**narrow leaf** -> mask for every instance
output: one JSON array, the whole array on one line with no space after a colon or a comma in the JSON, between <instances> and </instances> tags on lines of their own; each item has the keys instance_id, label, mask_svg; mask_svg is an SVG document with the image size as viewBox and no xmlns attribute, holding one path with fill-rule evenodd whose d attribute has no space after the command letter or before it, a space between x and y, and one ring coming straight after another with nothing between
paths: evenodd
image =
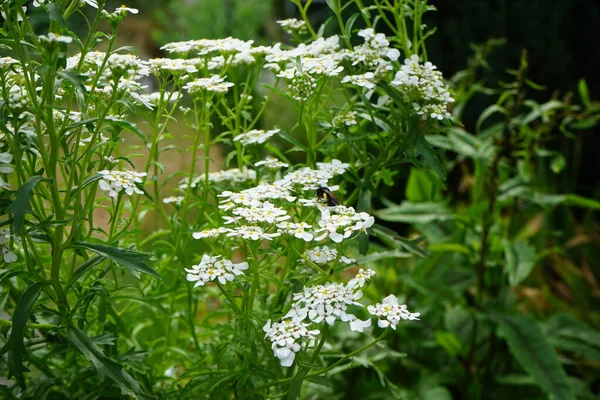
<instances>
[{"instance_id":1,"label":"narrow leaf","mask_svg":"<svg viewBox=\"0 0 600 400\"><path fill-rule=\"evenodd\" d=\"M492 317L498 324L498 335L506 340L511 352L525 370L534 378L535 382L549 397L559 400L571 400L575 398L571 385L555 351L549 343L535 320L531 316L503 315L497 315Z\"/></svg>"},{"instance_id":2,"label":"narrow leaf","mask_svg":"<svg viewBox=\"0 0 600 400\"><path fill-rule=\"evenodd\" d=\"M140 398L145 398L147 397L141 390L137 382L124 370L122 365L105 356L103 352L85 333L75 326L70 326L67 331L67 337L70 343L74 345L88 360L94 364L97 373L100 381L104 381L106 376L113 380L122 390L126 394Z\"/></svg>"},{"instance_id":3,"label":"narrow leaf","mask_svg":"<svg viewBox=\"0 0 600 400\"><path fill-rule=\"evenodd\" d=\"M34 188L40 181L50 181L51 179L38 175L33 176L17 190L15 199L7 209L6 213L13 213L13 219L14 231L21 236L24 225L25 217L25 213L31 213L32 209L30 203Z\"/></svg>"},{"instance_id":4,"label":"narrow leaf","mask_svg":"<svg viewBox=\"0 0 600 400\"><path fill-rule=\"evenodd\" d=\"M72 242L70 247L78 249L87 249L92 251L103 257L107 258L120 265L128 269L135 277L139 278L141 273L151 275L155 277L160 278L159 274L147 265L147 263L151 255L147 254L100 244L85 242Z\"/></svg>"},{"instance_id":5,"label":"narrow leaf","mask_svg":"<svg viewBox=\"0 0 600 400\"><path fill-rule=\"evenodd\" d=\"M28 371L23 365L23 357L26 353L24 342L25 331L31 310L38 298L42 289L50 283L46 282L36 282L27 289L19 301L15 310L12 320L12 328L10 336L6 344L0 351L0 356L8 352L8 359L9 377L14 376L17 380L21 388L25 390L25 382L23 372Z\"/></svg>"},{"instance_id":6,"label":"narrow leaf","mask_svg":"<svg viewBox=\"0 0 600 400\"><path fill-rule=\"evenodd\" d=\"M438 203L411 203L406 201L401 204L377 211L374 215L383 220L393 222L402 222L414 224L425 223L429 223L435 221L446 221L454 218L454 216L448 208L442 204Z\"/></svg>"}]
</instances>

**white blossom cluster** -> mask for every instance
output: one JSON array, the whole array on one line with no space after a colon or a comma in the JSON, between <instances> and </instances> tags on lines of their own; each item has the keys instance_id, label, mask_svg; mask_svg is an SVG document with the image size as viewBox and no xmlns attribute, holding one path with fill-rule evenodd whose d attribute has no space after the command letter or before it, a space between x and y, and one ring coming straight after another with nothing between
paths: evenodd
<instances>
[{"instance_id":1,"label":"white blossom cluster","mask_svg":"<svg viewBox=\"0 0 600 400\"><path fill-rule=\"evenodd\" d=\"M323 245L322 247L318 246L314 248L306 250L303 254L305 258L314 263L320 265L324 265L331 262L336 260L338 256L338 253L336 249ZM341 256L338 261L345 264L350 264L356 261L355 259L348 258L344 256ZM304 262L303 258L300 262Z\"/></svg>"},{"instance_id":2,"label":"white blossom cluster","mask_svg":"<svg viewBox=\"0 0 600 400\"><path fill-rule=\"evenodd\" d=\"M230 82L225 81L225 77L219 77L219 75L214 75L208 78L199 78L189 82L185 84L183 88L193 95L199 93L207 92L226 93L234 84Z\"/></svg>"},{"instance_id":3,"label":"white blossom cluster","mask_svg":"<svg viewBox=\"0 0 600 400\"><path fill-rule=\"evenodd\" d=\"M123 191L128 195L132 195L134 193L143 194L143 191L139 189L137 185L143 182L142 178L148 175L144 172L128 171L115 171L103 170L98 173L102 175L98 185L101 190L108 191L110 196L116 199L120 192Z\"/></svg>"},{"instance_id":4,"label":"white blossom cluster","mask_svg":"<svg viewBox=\"0 0 600 400\"><path fill-rule=\"evenodd\" d=\"M15 262L17 259L16 253L12 252L9 246L9 242L11 237L10 232L6 229L0 229L0 251L2 255L4 262L8 263Z\"/></svg>"},{"instance_id":5,"label":"white blossom cluster","mask_svg":"<svg viewBox=\"0 0 600 400\"><path fill-rule=\"evenodd\" d=\"M280 131L280 129L264 130L254 129L244 133L236 136L233 140L238 141L243 145L258 144L262 144L274 135Z\"/></svg>"},{"instance_id":6,"label":"white blossom cluster","mask_svg":"<svg viewBox=\"0 0 600 400\"><path fill-rule=\"evenodd\" d=\"M287 33L292 34L302 35L307 33L308 29L305 21L294 18L291 18L283 20L278 20L277 22Z\"/></svg>"},{"instance_id":7,"label":"white blossom cluster","mask_svg":"<svg viewBox=\"0 0 600 400\"><path fill-rule=\"evenodd\" d=\"M381 78L386 72L392 70L393 66L392 62L397 61L400 55L400 51L392 47L384 34L375 32L372 28L367 28L359 31L358 36L364 37L365 43L354 47L353 51L348 52L347 54L353 65L361 64L366 66L369 70L373 71L374 75Z\"/></svg>"},{"instance_id":8,"label":"white blossom cluster","mask_svg":"<svg viewBox=\"0 0 600 400\"><path fill-rule=\"evenodd\" d=\"M238 223L242 219L252 224L264 223L273 224L281 222L291 218L286 211L269 202L262 202L254 199L249 206L239 207L234 208L231 212L236 217L224 217L226 224Z\"/></svg>"},{"instance_id":9,"label":"white blossom cluster","mask_svg":"<svg viewBox=\"0 0 600 400\"><path fill-rule=\"evenodd\" d=\"M210 182L222 184L237 184L255 180L256 178L256 171L245 168L240 169L234 168L232 169L214 172L209 173L208 179ZM204 180L204 176L203 175L195 177L191 181L187 178L182 180L179 185L179 189L187 189L189 185L193 188L198 187Z\"/></svg>"},{"instance_id":10,"label":"white blossom cluster","mask_svg":"<svg viewBox=\"0 0 600 400\"><path fill-rule=\"evenodd\" d=\"M294 319L285 319L282 321L271 324L271 320L268 320L262 330L266 333L265 338L268 338L272 343L272 349L276 357L280 359L281 366L288 367L292 365L295 359L295 355L301 348L299 341L306 340L310 341L315 339L316 335L320 334L320 330L308 330L306 327L310 325Z\"/></svg>"},{"instance_id":11,"label":"white blossom cluster","mask_svg":"<svg viewBox=\"0 0 600 400\"><path fill-rule=\"evenodd\" d=\"M229 281L233 281L236 275L241 275L248 267L248 262L234 263L229 260L222 260L220 256L209 256L204 254L199 264L193 266L189 269L184 269L188 273L186 279L192 282L196 282L194 287L202 286L211 281L218 280L221 284L225 284Z\"/></svg>"},{"instance_id":12,"label":"white blossom cluster","mask_svg":"<svg viewBox=\"0 0 600 400\"><path fill-rule=\"evenodd\" d=\"M381 328L385 328L390 327L395 330L398 323L402 320L419 320L420 313L410 313L407 309L407 305L399 305L398 299L393 294L383 299L382 303L379 303L374 306L367 306L369 313L377 317L378 319L378 326Z\"/></svg>"},{"instance_id":13,"label":"white blossom cluster","mask_svg":"<svg viewBox=\"0 0 600 400\"><path fill-rule=\"evenodd\" d=\"M259 161L254 164L255 167L263 166L268 169L274 170L282 168L286 168L290 165L277 159L272 157L267 157L263 160Z\"/></svg>"},{"instance_id":14,"label":"white blossom cluster","mask_svg":"<svg viewBox=\"0 0 600 400\"><path fill-rule=\"evenodd\" d=\"M319 227L315 232L316 235L321 233L314 239L318 241L328 237L334 242L339 243L344 239L349 237L356 232L364 232L374 224L374 217L364 212L357 213L352 207L345 207L341 206L330 207L322 211L321 218L318 223Z\"/></svg>"},{"instance_id":15,"label":"white blossom cluster","mask_svg":"<svg viewBox=\"0 0 600 400\"><path fill-rule=\"evenodd\" d=\"M357 111L348 111L348 112L341 114L335 116L332 121L332 126L336 129L341 129L352 126L357 125Z\"/></svg>"},{"instance_id":16,"label":"white blossom cluster","mask_svg":"<svg viewBox=\"0 0 600 400\"><path fill-rule=\"evenodd\" d=\"M402 92L406 101L412 104L416 112L424 119L428 118L441 120L451 118L450 114L447 110L447 106L454 101L442 80L442 75L431 62L420 63L419 57L416 54L406 59L400 70L396 74L390 85Z\"/></svg>"},{"instance_id":17,"label":"white blossom cluster","mask_svg":"<svg viewBox=\"0 0 600 400\"><path fill-rule=\"evenodd\" d=\"M352 285L340 283L331 283L309 287L305 287L302 292L293 294L293 298L294 302L290 311L286 314L285 318L289 318L296 319L300 321L307 319L314 323L319 323L324 321L331 326L337 320L349 323L351 330L361 332L372 324L370 320L361 320L349 311L348 306L355 306L362 307L363 305L357 301L364 295L360 289L366 282L371 277L375 275L375 271L371 271L367 274L362 273L365 279L352 281Z\"/></svg>"},{"instance_id":18,"label":"white blossom cluster","mask_svg":"<svg viewBox=\"0 0 600 400\"><path fill-rule=\"evenodd\" d=\"M108 79L116 77L117 78L123 77L130 79L136 79L150 75L150 63L132 54L107 53L96 51L91 51L86 53L82 61L80 53L68 58L67 61L67 69L76 69L80 73L85 73L92 77L98 73L101 67L105 67L102 71L102 76Z\"/></svg>"},{"instance_id":19,"label":"white blossom cluster","mask_svg":"<svg viewBox=\"0 0 600 400\"><path fill-rule=\"evenodd\" d=\"M303 240L309 242L313 240L313 233L306 231L312 228L312 226L304 222L297 223L293 222L282 222L277 225L280 233L291 235L295 237Z\"/></svg>"}]
</instances>

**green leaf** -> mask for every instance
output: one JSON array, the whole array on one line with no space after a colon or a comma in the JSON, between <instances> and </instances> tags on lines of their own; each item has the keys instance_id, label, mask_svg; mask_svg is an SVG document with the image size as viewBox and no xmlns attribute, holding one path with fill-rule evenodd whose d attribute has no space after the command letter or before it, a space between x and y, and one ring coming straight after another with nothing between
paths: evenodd
<instances>
[{"instance_id":1,"label":"green leaf","mask_svg":"<svg viewBox=\"0 0 600 400\"><path fill-rule=\"evenodd\" d=\"M71 242L70 247L77 249L87 249L92 251L103 257L107 258L120 265L128 269L135 277L139 278L141 273L151 275L155 277L160 278L159 274L148 266L147 262L150 257L149 254L142 253L125 249L118 248L106 245L86 242Z\"/></svg>"},{"instance_id":2,"label":"green leaf","mask_svg":"<svg viewBox=\"0 0 600 400\"><path fill-rule=\"evenodd\" d=\"M363 256L357 258L356 262L361 265L365 263L377 261L384 259L393 258L407 258L411 257L411 253L403 252L397 249L393 250L385 251L373 253Z\"/></svg>"},{"instance_id":3,"label":"green leaf","mask_svg":"<svg viewBox=\"0 0 600 400\"><path fill-rule=\"evenodd\" d=\"M378 224L374 224L372 228L373 233L380 239L396 249L402 248L413 254L423 257L429 257L429 252L418 245L423 242L426 237L422 236L412 240L400 237L396 232L388 228Z\"/></svg>"},{"instance_id":4,"label":"green leaf","mask_svg":"<svg viewBox=\"0 0 600 400\"><path fill-rule=\"evenodd\" d=\"M430 170L421 170L413 168L410 172L407 184L405 190L405 195L408 201L412 203L416 203L432 201L436 200L439 197L440 193L439 187L432 183L431 174Z\"/></svg>"},{"instance_id":5,"label":"green leaf","mask_svg":"<svg viewBox=\"0 0 600 400\"><path fill-rule=\"evenodd\" d=\"M301 389L304 379L308 372L309 372L310 368L306 367L301 367L291 381L289 390L287 396L287 400L295 400L300 394Z\"/></svg>"},{"instance_id":6,"label":"green leaf","mask_svg":"<svg viewBox=\"0 0 600 400\"><path fill-rule=\"evenodd\" d=\"M475 130L477 133L481 131L481 127L483 123L488 118L492 115L496 113L500 113L506 115L506 110L502 107L496 104L494 104L485 109L481 114L476 123L476 130Z\"/></svg>"},{"instance_id":7,"label":"green leaf","mask_svg":"<svg viewBox=\"0 0 600 400\"><path fill-rule=\"evenodd\" d=\"M63 17L60 6L58 4L54 3L50 3L46 5L48 13L49 19L52 21L57 22L60 26L64 27L68 27L66 21Z\"/></svg>"},{"instance_id":8,"label":"green leaf","mask_svg":"<svg viewBox=\"0 0 600 400\"><path fill-rule=\"evenodd\" d=\"M454 333L441 330L435 331L436 342L445 350L447 354L454 358L458 355L463 354L464 350L462 344L458 338Z\"/></svg>"},{"instance_id":9,"label":"green leaf","mask_svg":"<svg viewBox=\"0 0 600 400\"><path fill-rule=\"evenodd\" d=\"M103 352L85 333L75 326L70 326L67 331L67 337L70 343L78 349L88 360L94 364L97 373L100 381L104 381L106 376L113 380L121 388L123 393L140 398L149 398L142 391L138 383L124 370L122 365L105 356Z\"/></svg>"},{"instance_id":10,"label":"green leaf","mask_svg":"<svg viewBox=\"0 0 600 400\"><path fill-rule=\"evenodd\" d=\"M423 157L423 161L425 166L432 169L443 182L446 178L446 173L445 169L443 165L435 153L431 144L427 141L423 135L419 135L416 144L416 148L419 153Z\"/></svg>"},{"instance_id":11,"label":"green leaf","mask_svg":"<svg viewBox=\"0 0 600 400\"><path fill-rule=\"evenodd\" d=\"M72 70L60 70L57 74L64 79L72 83L73 85L80 94L83 94L87 92L86 88L85 83L89 78L89 76L82 74L80 74Z\"/></svg>"},{"instance_id":12,"label":"green leaf","mask_svg":"<svg viewBox=\"0 0 600 400\"><path fill-rule=\"evenodd\" d=\"M286 132L281 131L277 134L280 136L284 139L300 149L302 150L300 151L306 151L306 146L305 146L292 136Z\"/></svg>"},{"instance_id":13,"label":"green leaf","mask_svg":"<svg viewBox=\"0 0 600 400\"><path fill-rule=\"evenodd\" d=\"M23 372L28 371L23 365L23 357L26 353L24 342L25 331L31 310L38 298L42 289L50 283L46 282L37 282L28 287L28 288L20 299L16 307L12 320L12 328L9 339L5 345L0 351L0 357L8 351L8 363L9 373L8 377L14 376L17 380L21 388L25 390L25 382Z\"/></svg>"},{"instance_id":14,"label":"green leaf","mask_svg":"<svg viewBox=\"0 0 600 400\"><path fill-rule=\"evenodd\" d=\"M535 266L536 260L536 253L535 248L522 241L518 240L519 241L504 241L505 252L504 251L506 263L505 266L505 270L508 274L510 285L514 287L527 278Z\"/></svg>"},{"instance_id":15,"label":"green leaf","mask_svg":"<svg viewBox=\"0 0 600 400\"><path fill-rule=\"evenodd\" d=\"M529 316L505 315L496 315L491 318L498 323L498 335L506 340L510 351L519 362L525 371L533 377L536 383L549 397L559 400L573 400L575 396L567 376L561 365L557 355L542 332L535 319Z\"/></svg>"},{"instance_id":16,"label":"green leaf","mask_svg":"<svg viewBox=\"0 0 600 400\"><path fill-rule=\"evenodd\" d=\"M87 271L105 259L105 257L101 255L95 255L97 256L91 257L87 260L78 268L74 271L68 283L65 287L65 291L75 282Z\"/></svg>"},{"instance_id":17,"label":"green leaf","mask_svg":"<svg viewBox=\"0 0 600 400\"><path fill-rule=\"evenodd\" d=\"M419 224L430 223L434 221L444 221L453 219L454 215L445 205L438 203L412 203L405 201L402 204L390 207L386 209L376 211L374 215L383 220L393 222L401 222L415 224Z\"/></svg>"},{"instance_id":18,"label":"green leaf","mask_svg":"<svg viewBox=\"0 0 600 400\"><path fill-rule=\"evenodd\" d=\"M133 132L138 136L146 143L146 135L133 123L129 121L115 118L111 118L107 117L106 120L111 122L116 126L121 129L125 129L129 130Z\"/></svg>"},{"instance_id":19,"label":"green leaf","mask_svg":"<svg viewBox=\"0 0 600 400\"><path fill-rule=\"evenodd\" d=\"M586 109L590 107L591 101L586 81L584 79L580 79L578 83L578 89L581 100Z\"/></svg>"},{"instance_id":20,"label":"green leaf","mask_svg":"<svg viewBox=\"0 0 600 400\"><path fill-rule=\"evenodd\" d=\"M23 232L25 217L25 213L32 213L30 202L33 192L34 187L41 181L51 181L51 179L38 175L33 176L17 190L15 199L7 209L6 213L13 213L13 220L14 230L16 234L21 235Z\"/></svg>"}]
</instances>

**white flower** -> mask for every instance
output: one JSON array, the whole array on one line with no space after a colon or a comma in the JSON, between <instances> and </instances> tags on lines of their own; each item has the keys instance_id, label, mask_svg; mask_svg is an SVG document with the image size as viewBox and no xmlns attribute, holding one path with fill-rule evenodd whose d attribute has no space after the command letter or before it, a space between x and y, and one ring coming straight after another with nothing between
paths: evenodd
<instances>
[{"instance_id":1,"label":"white flower","mask_svg":"<svg viewBox=\"0 0 600 400\"><path fill-rule=\"evenodd\" d=\"M301 349L300 340L314 340L320 332L319 330L308 330L306 326L310 325L294 319L285 318L283 321L271 324L271 320L268 320L262 330L266 333L265 338L268 338L272 343L272 349L276 357L280 359L281 366L288 367L292 365L294 361L296 353Z\"/></svg>"},{"instance_id":2,"label":"white flower","mask_svg":"<svg viewBox=\"0 0 600 400\"><path fill-rule=\"evenodd\" d=\"M405 60L400 70L396 74L390 86L397 88L403 94L405 101L412 104L414 110L424 119L430 118L439 120L451 118L450 114L447 110L447 106L454 101L443 82L442 75L432 63L428 62L421 64L418 56L414 55Z\"/></svg>"},{"instance_id":3,"label":"white flower","mask_svg":"<svg viewBox=\"0 0 600 400\"><path fill-rule=\"evenodd\" d=\"M291 218L286 211L273 205L272 203L268 202L261 203L260 201L255 200L251 202L250 207L238 207L232 210L232 213L237 216L243 218L250 223L256 223L265 222L271 224L284 221ZM230 222L236 222L237 218L233 218Z\"/></svg>"},{"instance_id":4,"label":"white flower","mask_svg":"<svg viewBox=\"0 0 600 400\"><path fill-rule=\"evenodd\" d=\"M399 305L396 296L390 295L383 299L382 303L379 303L374 306L367 306L369 313L377 317L378 319L378 326L382 328L390 327L395 330L398 323L402 320L418 320L421 313L410 313L407 309L407 305Z\"/></svg>"},{"instance_id":5,"label":"white flower","mask_svg":"<svg viewBox=\"0 0 600 400\"><path fill-rule=\"evenodd\" d=\"M374 270L369 269L365 271L365 270L361 268L355 277L348 282L348 286L350 287L357 288L362 288L368 280L376 274Z\"/></svg>"},{"instance_id":6,"label":"white flower","mask_svg":"<svg viewBox=\"0 0 600 400\"><path fill-rule=\"evenodd\" d=\"M373 90L376 85L375 76L373 72L365 72L367 73L356 75L347 75L342 79L342 83L348 83L352 85L357 86L364 88L368 90Z\"/></svg>"},{"instance_id":7,"label":"white flower","mask_svg":"<svg viewBox=\"0 0 600 400\"><path fill-rule=\"evenodd\" d=\"M232 229L231 228L227 234L228 237L241 237L242 239L261 240L271 240L275 237L280 236L279 232L272 233L268 233L264 231L261 227L255 226L251 226L243 225L243 226Z\"/></svg>"},{"instance_id":8,"label":"white flower","mask_svg":"<svg viewBox=\"0 0 600 400\"><path fill-rule=\"evenodd\" d=\"M338 206L333 207L328 207L322 210L321 219L318 223L320 227L314 233L322 233L314 239L318 241L328 237L335 242L339 243L346 238L350 237L354 232L364 232L374 224L374 218L365 212L357 213L352 207ZM332 210L336 214L331 214Z\"/></svg>"},{"instance_id":9,"label":"white flower","mask_svg":"<svg viewBox=\"0 0 600 400\"><path fill-rule=\"evenodd\" d=\"M136 184L144 182L140 179L148 175L144 172L126 171L113 171L104 170L99 172L102 176L102 178L99 182L99 187L101 190L108 191L110 197L117 198L118 194L123 190L127 195L131 195L134 193L143 194L143 191L138 188Z\"/></svg>"},{"instance_id":10,"label":"white flower","mask_svg":"<svg viewBox=\"0 0 600 400\"><path fill-rule=\"evenodd\" d=\"M70 43L74 40L71 36L59 35L49 32L47 36L43 35L38 36L38 40L41 42L50 43Z\"/></svg>"},{"instance_id":11,"label":"white flower","mask_svg":"<svg viewBox=\"0 0 600 400\"><path fill-rule=\"evenodd\" d=\"M312 233L306 231L306 229L312 228L312 226L304 222L299 223L289 222L284 222L282 223L276 224L280 231L286 234L292 235L297 238L305 240L307 242L312 241L313 237Z\"/></svg>"},{"instance_id":12,"label":"white flower","mask_svg":"<svg viewBox=\"0 0 600 400\"><path fill-rule=\"evenodd\" d=\"M117 8L116 7L115 13L118 13L123 15L128 13L128 12L132 14L138 14L138 9L127 7L123 5Z\"/></svg>"},{"instance_id":13,"label":"white flower","mask_svg":"<svg viewBox=\"0 0 600 400\"><path fill-rule=\"evenodd\" d=\"M199 78L185 84L183 88L187 90L191 94L201 93L201 92L205 91L221 93L226 93L234 84L230 82L226 82L224 77L219 77L218 75L214 75L209 78Z\"/></svg>"},{"instance_id":14,"label":"white flower","mask_svg":"<svg viewBox=\"0 0 600 400\"><path fill-rule=\"evenodd\" d=\"M171 196L163 199L163 203L167 204L174 203L179 206L182 202L184 199L184 197L182 196Z\"/></svg>"},{"instance_id":15,"label":"white flower","mask_svg":"<svg viewBox=\"0 0 600 400\"><path fill-rule=\"evenodd\" d=\"M17 257L15 253L12 252L8 245L10 238L10 232L6 229L2 229L0 232L0 246L3 258L6 263L9 263L17 261Z\"/></svg>"},{"instance_id":16,"label":"white flower","mask_svg":"<svg viewBox=\"0 0 600 400\"><path fill-rule=\"evenodd\" d=\"M355 286L351 287L340 283L331 283L323 285L318 285L304 288L303 292L293 294L293 298L294 302L290 311L287 313L286 318L296 318L300 320L308 319L313 322L318 323L324 321L331 326L338 319L347 322L356 320L356 316L348 312L348 305L363 306L358 301L362 296L362 292ZM354 327L358 327L361 324L357 323Z\"/></svg>"},{"instance_id":17,"label":"white flower","mask_svg":"<svg viewBox=\"0 0 600 400\"><path fill-rule=\"evenodd\" d=\"M295 33L302 34L306 33L308 29L305 21L294 18L290 18L285 20L278 20L277 23L287 32L291 34Z\"/></svg>"},{"instance_id":18,"label":"white flower","mask_svg":"<svg viewBox=\"0 0 600 400\"><path fill-rule=\"evenodd\" d=\"M219 228L204 230L205 231L195 232L192 235L193 239L211 238L219 236L224 233L230 232L230 228L219 227Z\"/></svg>"},{"instance_id":19,"label":"white flower","mask_svg":"<svg viewBox=\"0 0 600 400\"><path fill-rule=\"evenodd\" d=\"M287 168L289 165L286 163L282 162L275 158L271 157L268 157L261 161L254 163L255 167L263 166L268 169L274 169Z\"/></svg>"},{"instance_id":20,"label":"white flower","mask_svg":"<svg viewBox=\"0 0 600 400\"><path fill-rule=\"evenodd\" d=\"M200 263L191 267L191 269L184 269L188 273L186 277L188 281L196 282L194 287L201 286L216 279L222 284L226 284L228 281L232 281L236 275L242 275L244 270L248 269L248 262L234 263L229 260L220 260L221 256L216 256L212 257L204 254Z\"/></svg>"},{"instance_id":21,"label":"white flower","mask_svg":"<svg viewBox=\"0 0 600 400\"><path fill-rule=\"evenodd\" d=\"M257 144L261 144L274 135L280 131L279 129L267 130L269 131L254 129L246 133L241 134L237 136L232 140L236 141L240 141L242 145Z\"/></svg>"},{"instance_id":22,"label":"white flower","mask_svg":"<svg viewBox=\"0 0 600 400\"><path fill-rule=\"evenodd\" d=\"M336 260L338 254L336 249L325 246L320 247L318 246L314 248L306 250L304 253L304 257L315 264L324 265L329 262ZM351 259L343 256L339 258L339 262L346 264L351 264L357 260ZM301 260L302 263L305 260Z\"/></svg>"}]
</instances>

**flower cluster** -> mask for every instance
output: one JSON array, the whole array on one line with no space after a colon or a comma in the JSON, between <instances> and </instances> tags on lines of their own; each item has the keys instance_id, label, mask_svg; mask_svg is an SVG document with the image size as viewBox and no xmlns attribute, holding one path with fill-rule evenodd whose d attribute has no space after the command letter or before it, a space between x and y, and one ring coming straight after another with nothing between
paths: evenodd
<instances>
[{"instance_id":1,"label":"flower cluster","mask_svg":"<svg viewBox=\"0 0 600 400\"><path fill-rule=\"evenodd\" d=\"M266 157L265 159L255 163L254 166L256 167L263 166L268 169L272 169L273 170L283 168L287 168L289 165L275 158L271 157Z\"/></svg>"},{"instance_id":2,"label":"flower cluster","mask_svg":"<svg viewBox=\"0 0 600 400\"><path fill-rule=\"evenodd\" d=\"M379 303L374 306L367 306L369 313L377 317L378 319L378 326L381 328L385 328L390 327L395 330L398 323L402 320L418 320L421 313L410 313L407 309L407 305L399 305L398 299L393 294L383 299L382 303Z\"/></svg>"},{"instance_id":3,"label":"flower cluster","mask_svg":"<svg viewBox=\"0 0 600 400\"><path fill-rule=\"evenodd\" d=\"M208 173L208 179L210 182L222 184L232 184L232 185L251 181L256 179L256 171L245 168L242 169L234 168L233 169ZM186 189L190 186L194 188L198 187L204 180L204 175L198 176L192 179L184 179L180 182L179 187L181 189Z\"/></svg>"},{"instance_id":4,"label":"flower cluster","mask_svg":"<svg viewBox=\"0 0 600 400\"><path fill-rule=\"evenodd\" d=\"M184 269L188 273L186 279L192 282L196 282L194 287L202 286L211 281L218 280L221 284L225 284L228 281L233 281L235 276L243 274L244 270L248 269L248 262L234 263L229 260L221 260L219 256L209 256L204 254L200 263L191 267L191 269Z\"/></svg>"},{"instance_id":5,"label":"flower cluster","mask_svg":"<svg viewBox=\"0 0 600 400\"><path fill-rule=\"evenodd\" d=\"M345 238L349 237L355 232L363 232L374 224L374 217L364 212L357 213L352 207L336 206L322 210L321 219L318 224L320 228L315 231L322 234L314 238L320 241L328 236L334 242L339 243ZM333 215L331 211L335 212ZM341 233L337 231L342 231Z\"/></svg>"},{"instance_id":6,"label":"flower cluster","mask_svg":"<svg viewBox=\"0 0 600 400\"><path fill-rule=\"evenodd\" d=\"M199 78L187 83L183 88L187 90L192 95L205 92L226 93L234 84L230 82L225 81L225 77L219 77L218 75L214 75L209 78Z\"/></svg>"},{"instance_id":7,"label":"flower cluster","mask_svg":"<svg viewBox=\"0 0 600 400\"><path fill-rule=\"evenodd\" d=\"M110 196L116 199L120 192L123 191L128 195L132 195L134 193L143 194L143 191L138 188L138 184L143 182L142 178L148 175L144 172L126 171L114 171L105 170L98 172L102 177L99 183L99 187L101 190L108 191Z\"/></svg>"},{"instance_id":8,"label":"flower cluster","mask_svg":"<svg viewBox=\"0 0 600 400\"><path fill-rule=\"evenodd\" d=\"M320 265L324 265L328 263L337 259L338 255L337 250L324 245L320 247L318 246L312 249L309 249L304 252L304 257L310 261L316 264ZM345 264L350 264L356 261L356 260L341 256L338 261ZM302 259L301 262L305 262Z\"/></svg>"},{"instance_id":9,"label":"flower cluster","mask_svg":"<svg viewBox=\"0 0 600 400\"><path fill-rule=\"evenodd\" d=\"M262 330L266 333L265 338L268 338L272 343L272 349L276 357L280 359L281 366L288 367L292 365L296 354L301 348L299 340L314 340L320 332L319 330L308 330L306 326L310 325L294 319L284 319L283 321L275 323L271 325L271 320L268 320Z\"/></svg>"},{"instance_id":10,"label":"flower cluster","mask_svg":"<svg viewBox=\"0 0 600 400\"><path fill-rule=\"evenodd\" d=\"M236 141L240 141L242 145L257 144L261 144L268 140L272 136L280 131L279 129L267 130L268 131L262 130L254 129L246 133L241 134L237 136L232 140Z\"/></svg>"},{"instance_id":11,"label":"flower cluster","mask_svg":"<svg viewBox=\"0 0 600 400\"><path fill-rule=\"evenodd\" d=\"M306 34L308 31L307 26L305 21L294 18L290 18L285 20L278 20L277 23L288 33L292 35L296 34L301 35Z\"/></svg>"},{"instance_id":12,"label":"flower cluster","mask_svg":"<svg viewBox=\"0 0 600 400\"><path fill-rule=\"evenodd\" d=\"M302 292L293 294L293 298L294 302L290 311L286 314L286 318L296 319L302 321L308 318L311 322L318 323L324 321L331 326L337 320L349 323L351 330L361 332L367 327L371 325L371 320L360 320L348 310L348 306L363 306L358 301L362 296L360 280L355 280L351 286L347 284L337 283L331 283L309 287L305 287ZM372 271L370 271L370 277L376 274ZM362 279L363 285L366 279Z\"/></svg>"},{"instance_id":13,"label":"flower cluster","mask_svg":"<svg viewBox=\"0 0 600 400\"><path fill-rule=\"evenodd\" d=\"M396 88L402 92L406 101L412 104L415 111L425 119L431 118L440 120L452 118L450 114L447 110L447 106L454 101L443 82L441 74L432 63L428 62L421 64L418 56L414 55L406 59L400 70L396 74L390 85Z\"/></svg>"},{"instance_id":14,"label":"flower cluster","mask_svg":"<svg viewBox=\"0 0 600 400\"><path fill-rule=\"evenodd\" d=\"M17 258L16 254L12 252L9 246L9 242L11 236L9 231L3 228L0 232L0 247L3 259L7 263L16 262Z\"/></svg>"}]
</instances>

